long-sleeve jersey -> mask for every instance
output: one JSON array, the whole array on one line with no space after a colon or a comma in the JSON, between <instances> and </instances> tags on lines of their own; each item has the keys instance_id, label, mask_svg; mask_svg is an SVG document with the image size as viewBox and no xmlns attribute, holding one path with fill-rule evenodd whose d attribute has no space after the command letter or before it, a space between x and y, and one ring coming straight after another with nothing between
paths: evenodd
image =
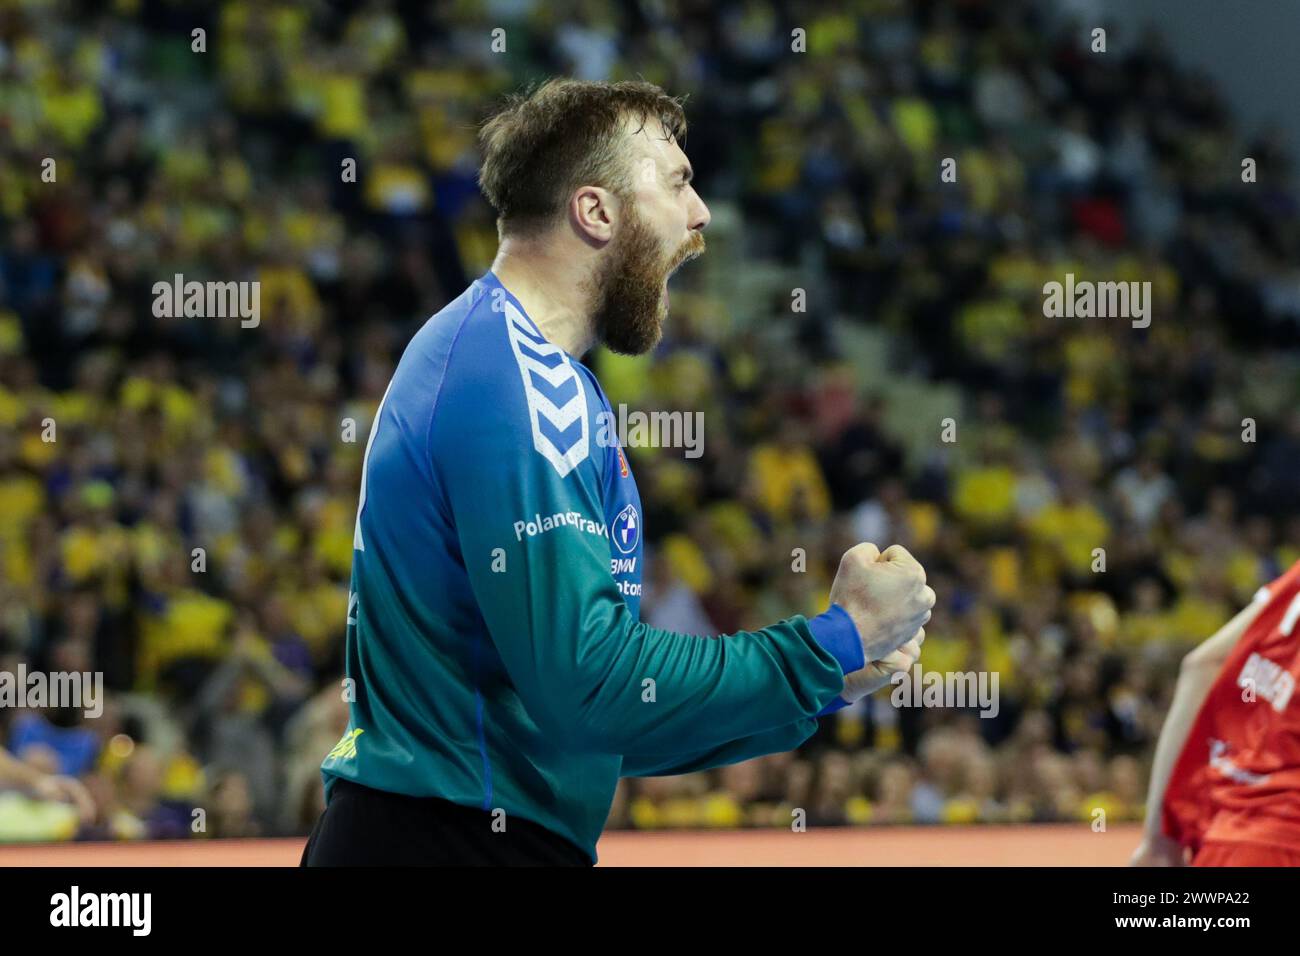
<instances>
[{"instance_id":1,"label":"long-sleeve jersey","mask_svg":"<svg viewBox=\"0 0 1300 956\"><path fill-rule=\"evenodd\" d=\"M541 332L490 270L424 325L409 344L379 405L367 442L362 469L346 635L346 673L351 695L348 731L321 764L327 789L340 776L385 791L443 799L484 810L533 821L580 846L592 857L620 776L691 772L796 747L816 731L816 716L837 707L844 674L863 665L861 644L851 618L837 606L810 621L798 615L761 630L707 638L659 630L638 621L645 535L637 486L613 428L610 404L591 372Z\"/></svg>"}]
</instances>

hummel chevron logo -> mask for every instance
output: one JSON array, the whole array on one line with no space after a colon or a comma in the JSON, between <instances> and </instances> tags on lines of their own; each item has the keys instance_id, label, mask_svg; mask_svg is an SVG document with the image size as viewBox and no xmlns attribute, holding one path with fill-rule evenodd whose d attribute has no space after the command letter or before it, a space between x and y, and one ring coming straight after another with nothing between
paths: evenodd
<instances>
[{"instance_id":1,"label":"hummel chevron logo","mask_svg":"<svg viewBox=\"0 0 1300 956\"><path fill-rule=\"evenodd\" d=\"M565 359L564 355L559 352L544 355L534 351L521 343L517 343L517 351L531 360L541 364L547 368L554 369L564 363Z\"/></svg>"},{"instance_id":2,"label":"hummel chevron logo","mask_svg":"<svg viewBox=\"0 0 1300 956\"><path fill-rule=\"evenodd\" d=\"M514 329L537 345L545 346L549 343L539 334L516 322L514 324Z\"/></svg>"},{"instance_id":3,"label":"hummel chevron logo","mask_svg":"<svg viewBox=\"0 0 1300 956\"><path fill-rule=\"evenodd\" d=\"M558 387L552 385L535 373L529 373L532 384L539 392L545 398L558 409L570 402L580 392L576 379L570 379Z\"/></svg>"},{"instance_id":4,"label":"hummel chevron logo","mask_svg":"<svg viewBox=\"0 0 1300 956\"><path fill-rule=\"evenodd\" d=\"M563 478L588 456L589 447L585 394L577 374L563 350L546 340L527 317L510 302L506 302L503 312L510 341L520 372L529 411L534 447Z\"/></svg>"}]
</instances>

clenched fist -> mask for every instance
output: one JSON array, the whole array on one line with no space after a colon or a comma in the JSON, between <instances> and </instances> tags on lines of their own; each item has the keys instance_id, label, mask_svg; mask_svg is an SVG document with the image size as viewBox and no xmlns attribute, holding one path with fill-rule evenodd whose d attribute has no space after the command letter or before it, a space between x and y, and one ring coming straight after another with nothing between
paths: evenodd
<instances>
[{"instance_id":1,"label":"clenched fist","mask_svg":"<svg viewBox=\"0 0 1300 956\"><path fill-rule=\"evenodd\" d=\"M844 688L840 696L846 701L851 703L876 691L890 683L896 674L909 672L919 658L925 635L923 627L914 638L880 660L867 663L864 667L845 676Z\"/></svg>"},{"instance_id":2,"label":"clenched fist","mask_svg":"<svg viewBox=\"0 0 1300 956\"><path fill-rule=\"evenodd\" d=\"M892 653L914 639L923 638L922 626L929 621L936 598L934 591L926 585L925 571L904 547L895 544L881 553L874 544L861 543L844 554L831 590L830 600L844 608L856 626L866 662L882 662Z\"/></svg>"}]
</instances>

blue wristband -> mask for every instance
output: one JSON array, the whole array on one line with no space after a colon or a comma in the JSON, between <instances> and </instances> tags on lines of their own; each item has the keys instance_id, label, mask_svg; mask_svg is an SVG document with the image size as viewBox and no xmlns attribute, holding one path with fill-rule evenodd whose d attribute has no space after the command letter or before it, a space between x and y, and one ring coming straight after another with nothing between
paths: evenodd
<instances>
[{"instance_id":1,"label":"blue wristband","mask_svg":"<svg viewBox=\"0 0 1300 956\"><path fill-rule=\"evenodd\" d=\"M808 620L808 625L814 637L822 647L834 656L845 675L861 669L866 663L861 640L855 624L847 612L839 604L833 604L826 612Z\"/></svg>"},{"instance_id":2,"label":"blue wristband","mask_svg":"<svg viewBox=\"0 0 1300 956\"><path fill-rule=\"evenodd\" d=\"M866 662L859 634L853 621L846 611L839 604L833 604L826 612L808 620L808 625L818 643L834 657L845 675L861 669ZM815 716L826 716L850 705L841 696L837 696Z\"/></svg>"}]
</instances>

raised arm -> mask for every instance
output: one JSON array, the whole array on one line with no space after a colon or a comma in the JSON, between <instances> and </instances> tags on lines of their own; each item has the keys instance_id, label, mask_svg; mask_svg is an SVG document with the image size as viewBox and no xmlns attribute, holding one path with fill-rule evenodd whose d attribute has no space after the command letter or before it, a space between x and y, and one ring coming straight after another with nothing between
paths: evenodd
<instances>
[{"instance_id":1,"label":"raised arm","mask_svg":"<svg viewBox=\"0 0 1300 956\"><path fill-rule=\"evenodd\" d=\"M1173 699L1157 743L1148 791L1143 839L1130 861L1133 866L1183 866L1183 848L1163 833L1161 827L1161 809L1171 775L1194 721L1226 659L1265 603L1257 598L1208 639L1186 655L1181 664Z\"/></svg>"}]
</instances>

